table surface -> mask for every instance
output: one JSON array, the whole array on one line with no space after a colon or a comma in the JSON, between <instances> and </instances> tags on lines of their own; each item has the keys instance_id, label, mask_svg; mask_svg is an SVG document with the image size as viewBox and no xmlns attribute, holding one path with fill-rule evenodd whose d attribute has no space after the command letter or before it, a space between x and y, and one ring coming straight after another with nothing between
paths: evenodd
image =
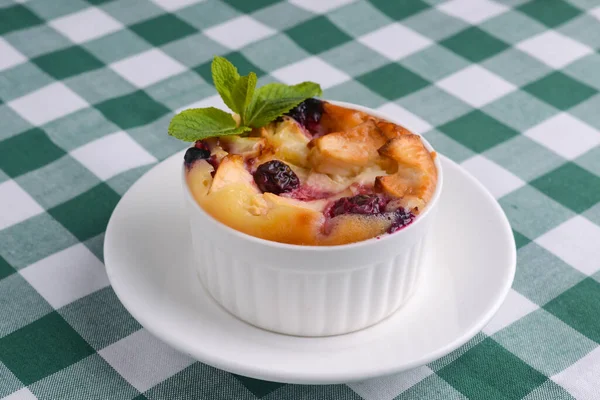
<instances>
[{"instance_id":1,"label":"table surface","mask_svg":"<svg viewBox=\"0 0 600 400\"><path fill-rule=\"evenodd\" d=\"M447 399L599 399L600 387L600 15L600 0L509 0L396 1L378 0L247 0L59 1L36 0L15 2L0 0L0 393L10 399L334 399L338 400ZM225 55L245 73L256 70L260 84L276 80L293 83L308 79L322 83L325 98L351 101L396 114L444 153L476 176L500 202L512 225L518 249L518 266L513 288L495 319L468 344L443 359L399 375L344 385L316 386L283 385L236 376L192 360L153 338L125 311L110 288L102 261L103 233L113 208L130 185L152 166L185 146L165 133L175 109L221 104L210 81L210 61L214 54Z\"/></svg>"}]
</instances>

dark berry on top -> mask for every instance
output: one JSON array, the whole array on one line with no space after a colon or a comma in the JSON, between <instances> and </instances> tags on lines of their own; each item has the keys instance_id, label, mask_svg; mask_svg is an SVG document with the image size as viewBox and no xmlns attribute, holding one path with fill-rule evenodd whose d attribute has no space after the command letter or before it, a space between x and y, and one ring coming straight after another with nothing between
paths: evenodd
<instances>
[{"instance_id":1,"label":"dark berry on top","mask_svg":"<svg viewBox=\"0 0 600 400\"><path fill-rule=\"evenodd\" d=\"M344 197L337 200L332 206L329 211L329 216L333 217L344 214L362 214L366 215L383 213L386 203L384 199L377 195L371 194L361 194L351 197Z\"/></svg>"},{"instance_id":2,"label":"dark berry on top","mask_svg":"<svg viewBox=\"0 0 600 400\"><path fill-rule=\"evenodd\" d=\"M399 208L393 212L391 217L392 219L392 223L388 229L388 233L393 233L405 227L413 222L415 218L415 216L412 212L408 211L403 208Z\"/></svg>"},{"instance_id":3,"label":"dark berry on top","mask_svg":"<svg viewBox=\"0 0 600 400\"><path fill-rule=\"evenodd\" d=\"M210 151L204 148L192 147L185 152L184 158L184 162L188 167L192 165L195 161L203 159L209 159L211 155Z\"/></svg>"},{"instance_id":4,"label":"dark berry on top","mask_svg":"<svg viewBox=\"0 0 600 400\"><path fill-rule=\"evenodd\" d=\"M285 115L287 115L293 118L301 125L306 128L310 133L317 133L319 123L323 112L323 101L316 99L310 97L291 110Z\"/></svg>"},{"instance_id":5,"label":"dark berry on top","mask_svg":"<svg viewBox=\"0 0 600 400\"><path fill-rule=\"evenodd\" d=\"M256 170L253 176L258 188L263 192L278 194L291 191L299 187L300 182L297 176L288 165L278 160L272 160L260 165Z\"/></svg>"}]
</instances>

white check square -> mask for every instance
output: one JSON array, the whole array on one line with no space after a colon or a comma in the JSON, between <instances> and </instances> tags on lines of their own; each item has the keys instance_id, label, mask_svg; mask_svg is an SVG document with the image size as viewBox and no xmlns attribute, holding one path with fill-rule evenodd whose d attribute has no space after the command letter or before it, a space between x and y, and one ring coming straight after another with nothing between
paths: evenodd
<instances>
[{"instance_id":1,"label":"white check square","mask_svg":"<svg viewBox=\"0 0 600 400\"><path fill-rule=\"evenodd\" d=\"M480 155L477 155L460 164L485 186L496 199L497 199L525 185L524 181L499 165Z\"/></svg>"},{"instance_id":2,"label":"white check square","mask_svg":"<svg viewBox=\"0 0 600 400\"><path fill-rule=\"evenodd\" d=\"M293 64L284 67L272 72L272 75L281 81L287 84L296 84L305 81L310 81L319 82L322 88L326 89L351 79L348 75L325 62L317 57L313 56Z\"/></svg>"},{"instance_id":3,"label":"white check square","mask_svg":"<svg viewBox=\"0 0 600 400\"><path fill-rule=\"evenodd\" d=\"M565 158L569 159L573 159L588 151L600 143L600 133L599 131L567 113L560 113L527 130L524 134L528 137L539 143Z\"/></svg>"},{"instance_id":4,"label":"white check square","mask_svg":"<svg viewBox=\"0 0 600 400\"><path fill-rule=\"evenodd\" d=\"M123 25L111 16L98 8L91 7L50 21L49 25L75 43L80 44L109 34L117 31L123 29Z\"/></svg>"},{"instance_id":5,"label":"white check square","mask_svg":"<svg viewBox=\"0 0 600 400\"><path fill-rule=\"evenodd\" d=\"M481 107L515 90L515 86L497 75L478 65L471 65L437 82L437 86L457 97L474 107Z\"/></svg>"},{"instance_id":6,"label":"white check square","mask_svg":"<svg viewBox=\"0 0 600 400\"><path fill-rule=\"evenodd\" d=\"M600 227L581 216L576 216L565 222L536 239L535 242L563 260L578 270L587 275L591 275L600 270L600 248L598 245L600 242Z\"/></svg>"},{"instance_id":7,"label":"white check square","mask_svg":"<svg viewBox=\"0 0 600 400\"><path fill-rule=\"evenodd\" d=\"M357 0L325 0L327 1L319 0L289 0L289 3L314 13L321 14L331 10L356 1Z\"/></svg>"},{"instance_id":8,"label":"white check square","mask_svg":"<svg viewBox=\"0 0 600 400\"><path fill-rule=\"evenodd\" d=\"M207 29L204 32L205 35L219 43L233 50L238 50L253 42L263 39L276 33L273 29L257 21L249 16L244 15Z\"/></svg>"},{"instance_id":9,"label":"white check square","mask_svg":"<svg viewBox=\"0 0 600 400\"><path fill-rule=\"evenodd\" d=\"M22 63L28 59L13 47L4 39L0 36L0 71L5 70Z\"/></svg>"},{"instance_id":10,"label":"white check square","mask_svg":"<svg viewBox=\"0 0 600 400\"><path fill-rule=\"evenodd\" d=\"M550 66L556 69L561 68L584 56L593 52L589 47L571 38L554 31L547 31L516 44L517 48L538 59Z\"/></svg>"},{"instance_id":11,"label":"white check square","mask_svg":"<svg viewBox=\"0 0 600 400\"><path fill-rule=\"evenodd\" d=\"M86 144L72 151L71 154L74 158L102 180L106 180L123 172L133 168L157 162L157 159L148 152L125 132L118 132L103 137Z\"/></svg>"},{"instance_id":12,"label":"white check square","mask_svg":"<svg viewBox=\"0 0 600 400\"><path fill-rule=\"evenodd\" d=\"M88 105L86 101L62 83L60 82L55 82L29 94L11 101L7 104L23 118L32 124L38 126L46 123L87 107Z\"/></svg>"},{"instance_id":13,"label":"white check square","mask_svg":"<svg viewBox=\"0 0 600 400\"><path fill-rule=\"evenodd\" d=\"M508 326L539 308L536 304L517 292L511 288L504 302L492 319L482 330L486 335L490 336Z\"/></svg>"},{"instance_id":14,"label":"white check square","mask_svg":"<svg viewBox=\"0 0 600 400\"><path fill-rule=\"evenodd\" d=\"M358 41L383 55L391 60L398 60L423 49L429 46L433 43L430 39L404 26L397 23L393 23L389 25L367 34L359 38Z\"/></svg>"},{"instance_id":15,"label":"white check square","mask_svg":"<svg viewBox=\"0 0 600 400\"><path fill-rule=\"evenodd\" d=\"M477 24L503 13L509 9L508 7L492 1L486 0L451 0L453 1L446 2L437 7L438 9L449 15L459 18L472 24Z\"/></svg>"},{"instance_id":16,"label":"white check square","mask_svg":"<svg viewBox=\"0 0 600 400\"><path fill-rule=\"evenodd\" d=\"M178 352L166 344L158 340L144 329L142 329L99 351L100 355L125 379L140 392L144 392L195 362L190 357Z\"/></svg>"},{"instance_id":17,"label":"white check square","mask_svg":"<svg viewBox=\"0 0 600 400\"><path fill-rule=\"evenodd\" d=\"M0 184L0 230L4 229L43 212L44 210L38 203L13 180L8 180Z\"/></svg>"},{"instance_id":18,"label":"white check square","mask_svg":"<svg viewBox=\"0 0 600 400\"><path fill-rule=\"evenodd\" d=\"M110 65L110 68L116 72L125 79L139 88L143 88L180 73L186 70L186 67L167 55L163 52L157 49L152 49L116 62Z\"/></svg>"},{"instance_id":19,"label":"white check square","mask_svg":"<svg viewBox=\"0 0 600 400\"><path fill-rule=\"evenodd\" d=\"M434 372L426 366L421 366L411 370L392 375L371 379L364 381L347 383L350 388L364 399L373 400L392 400L402 393L429 376Z\"/></svg>"},{"instance_id":20,"label":"white check square","mask_svg":"<svg viewBox=\"0 0 600 400\"><path fill-rule=\"evenodd\" d=\"M551 377L551 380L555 382L567 390L575 399L582 400L594 400L598 399L598 377L600 377L600 347L598 347L589 353L574 364L557 374Z\"/></svg>"},{"instance_id":21,"label":"white check square","mask_svg":"<svg viewBox=\"0 0 600 400\"><path fill-rule=\"evenodd\" d=\"M34 263L19 271L28 283L36 289L53 308L58 309L74 301L109 285L104 265L84 244L80 243Z\"/></svg>"},{"instance_id":22,"label":"white check square","mask_svg":"<svg viewBox=\"0 0 600 400\"><path fill-rule=\"evenodd\" d=\"M152 0L152 2L156 4L165 10L172 12L191 5L205 1L206 0Z\"/></svg>"}]
</instances>

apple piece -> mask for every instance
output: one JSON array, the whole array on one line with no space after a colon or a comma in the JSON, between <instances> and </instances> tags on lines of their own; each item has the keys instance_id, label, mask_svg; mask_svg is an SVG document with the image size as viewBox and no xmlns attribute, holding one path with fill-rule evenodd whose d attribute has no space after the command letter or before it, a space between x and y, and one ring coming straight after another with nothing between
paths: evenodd
<instances>
[{"instance_id":1,"label":"apple piece","mask_svg":"<svg viewBox=\"0 0 600 400\"><path fill-rule=\"evenodd\" d=\"M252 175L246 170L243 157L239 155L231 155L231 154L224 157L216 171L212 184L210 188L210 193L219 191L228 186L236 184L241 184L248 187L249 191L255 193L260 193L254 182Z\"/></svg>"},{"instance_id":2,"label":"apple piece","mask_svg":"<svg viewBox=\"0 0 600 400\"><path fill-rule=\"evenodd\" d=\"M211 186L213 179L211 174L214 170L213 166L205 160L197 160L187 172L186 175L186 180L189 188L194 198L198 199L205 196L208 192Z\"/></svg>"},{"instance_id":3,"label":"apple piece","mask_svg":"<svg viewBox=\"0 0 600 400\"><path fill-rule=\"evenodd\" d=\"M230 154L236 154L241 155L245 158L251 158L259 155L266 144L266 140L262 138L250 137L242 137L235 135L221 137L219 141L222 148Z\"/></svg>"},{"instance_id":4,"label":"apple piece","mask_svg":"<svg viewBox=\"0 0 600 400\"><path fill-rule=\"evenodd\" d=\"M377 126L388 139L392 139L401 135L410 134L412 133L407 129L402 126L387 121L381 120L377 122Z\"/></svg>"},{"instance_id":5,"label":"apple piece","mask_svg":"<svg viewBox=\"0 0 600 400\"><path fill-rule=\"evenodd\" d=\"M308 154L308 150L307 146L310 140L305 131L296 121L288 117L284 117L282 122L276 124L274 128L270 127L262 130L262 134L272 148L272 158L276 158L286 162L300 166L305 168L309 166L307 160Z\"/></svg>"},{"instance_id":6,"label":"apple piece","mask_svg":"<svg viewBox=\"0 0 600 400\"><path fill-rule=\"evenodd\" d=\"M379 156L378 149L385 144L386 139L373 120L369 120L359 125L345 131L331 133L314 139L310 142L309 146L311 149L309 155L309 160L317 172L340 175L341 176L351 176L357 174L364 167L374 164Z\"/></svg>"},{"instance_id":7,"label":"apple piece","mask_svg":"<svg viewBox=\"0 0 600 400\"><path fill-rule=\"evenodd\" d=\"M323 111L320 122L320 127L326 135L332 132L337 132L349 130L366 121L370 118L369 115L363 112L342 107L326 102L323 103Z\"/></svg>"},{"instance_id":8,"label":"apple piece","mask_svg":"<svg viewBox=\"0 0 600 400\"><path fill-rule=\"evenodd\" d=\"M398 164L398 170L395 174L377 177L375 181L375 188L397 198L405 198L406 205L416 207L415 213L421 210L417 204L427 204L432 197L437 183L437 170L430 152L425 148L419 135L405 134L390 140L379 150L380 154L395 160Z\"/></svg>"}]
</instances>

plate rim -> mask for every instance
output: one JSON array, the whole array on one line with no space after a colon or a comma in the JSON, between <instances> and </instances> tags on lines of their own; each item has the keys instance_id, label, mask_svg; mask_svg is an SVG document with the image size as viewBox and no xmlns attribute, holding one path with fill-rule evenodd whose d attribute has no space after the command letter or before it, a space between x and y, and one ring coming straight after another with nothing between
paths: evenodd
<instances>
[{"instance_id":1,"label":"plate rim","mask_svg":"<svg viewBox=\"0 0 600 400\"><path fill-rule=\"evenodd\" d=\"M158 163L140 177L125 193L121 198L112 213L105 234L105 239L103 248L105 269L111 286L117 297L124 307L139 324L154 336L178 351L189 355L196 360L225 371L245 376L269 381L293 384L335 384L351 382L390 375L425 365L446 355L457 349L469 341L481 331L498 311L504 302L509 292L515 277L517 260L516 245L510 224L506 215L497 201L485 187L476 178L454 161L438 153L442 163L447 163L458 170L463 175L485 195L495 208L504 228L506 237L510 237L510 264L504 277L499 294L492 306L478 320L470 329L446 345L408 363L400 363L394 368L374 368L369 373L359 372L343 372L329 371L326 375L307 372L297 373L291 376L287 373L280 373L257 366L250 366L245 363L240 363L235 359L226 359L214 356L215 352L192 352L182 343L164 330L157 329L155 324L135 307L119 285L114 286L116 269L108 266L116 264L108 260L112 258L108 238L116 223L115 213L121 207L127 195L148 175L174 158L182 156L183 152L179 152ZM220 312L229 313L207 294L211 301L219 307ZM290 336L273 332L265 331L272 335L279 336Z\"/></svg>"}]
</instances>

